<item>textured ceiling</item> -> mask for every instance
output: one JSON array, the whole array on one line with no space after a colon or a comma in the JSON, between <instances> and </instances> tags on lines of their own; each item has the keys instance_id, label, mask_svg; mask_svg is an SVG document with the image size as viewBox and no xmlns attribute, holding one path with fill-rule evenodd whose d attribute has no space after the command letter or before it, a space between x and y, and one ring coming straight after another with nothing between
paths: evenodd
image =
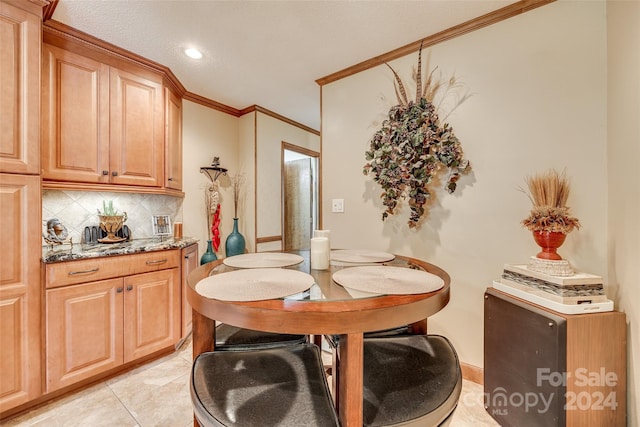
<instances>
[{"instance_id":1,"label":"textured ceiling","mask_svg":"<svg viewBox=\"0 0 640 427\"><path fill-rule=\"evenodd\" d=\"M358 1L300 0L296 1L144 0L60 0L51 18L169 67L188 91L238 109L256 104L310 127L320 130L320 89L315 80L513 3L507 0L412 0ZM204 58L198 61L187 58L183 53L184 47L198 47L204 54Z\"/></svg>"}]
</instances>

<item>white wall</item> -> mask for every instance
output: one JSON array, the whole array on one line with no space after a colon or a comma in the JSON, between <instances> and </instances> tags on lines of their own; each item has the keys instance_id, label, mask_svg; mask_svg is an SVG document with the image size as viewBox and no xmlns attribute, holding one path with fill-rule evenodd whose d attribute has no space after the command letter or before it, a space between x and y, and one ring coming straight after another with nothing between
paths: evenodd
<instances>
[{"instance_id":1,"label":"white wall","mask_svg":"<svg viewBox=\"0 0 640 427\"><path fill-rule=\"evenodd\" d=\"M584 228L569 235L560 251L578 270L607 276L607 250L606 53L605 3L559 1L430 48L432 65L438 65L446 78L455 73L474 95L449 118L474 170L459 181L459 188L453 196L438 188L427 219L420 230L408 230L408 209L382 223L379 186L361 173L369 140L395 100L392 74L386 67L380 66L324 86L322 94L323 227L331 230L333 246L377 249L427 260L447 270L452 278L451 303L429 321L430 331L451 337L463 363L483 367L483 292L500 274L504 263L523 263L538 251L530 233L519 224L529 211L531 202L517 188L525 186L525 176L551 168L566 169L573 182L569 203ZM411 70L417 61L417 53L392 62L406 83L410 82ZM331 198L345 198L345 213L330 213Z\"/></svg>"},{"instance_id":2,"label":"white wall","mask_svg":"<svg viewBox=\"0 0 640 427\"><path fill-rule=\"evenodd\" d=\"M640 169L637 164L640 157L640 84L638 78L640 74L640 2L622 1L608 1L607 5L608 69L608 120L609 224L610 232L607 245L610 282L620 310L626 312L628 325L628 379L627 383L628 397L628 426L640 425L640 415L638 405L640 398L640 262Z\"/></svg>"},{"instance_id":3,"label":"white wall","mask_svg":"<svg viewBox=\"0 0 640 427\"><path fill-rule=\"evenodd\" d=\"M281 142L285 141L306 148L319 151L320 147L319 137L308 131L262 112L247 113L239 118L186 100L183 109L183 170L185 198L183 203L184 235L200 239L200 254L206 250L207 226L205 218L204 191L209 182L205 175L199 172L201 166L209 166L214 156L220 156L221 166L228 168L228 175L218 178L222 199L221 244L217 254L219 258L224 257L224 243L233 226L234 208L230 177L238 173L244 174L238 210L239 230L245 238L248 251L280 249L281 245L277 242L262 244L256 249L255 238L281 235Z\"/></svg>"},{"instance_id":4,"label":"white wall","mask_svg":"<svg viewBox=\"0 0 640 427\"><path fill-rule=\"evenodd\" d=\"M241 219L239 222L239 230L245 237L247 252L256 252L255 244L256 234L255 226L256 220L255 183L255 175L256 119L256 113L252 112L244 115L238 119L240 132L239 137L239 163L238 170L241 170L244 175L245 181L244 188L241 194L242 203L240 203Z\"/></svg>"},{"instance_id":5,"label":"white wall","mask_svg":"<svg viewBox=\"0 0 640 427\"><path fill-rule=\"evenodd\" d=\"M236 173L239 162L239 153L237 148L238 136L238 118L193 102L183 101L183 190L185 194L183 205L183 235L198 239L200 256L205 252L208 238L208 228L204 200L204 192L206 187L210 182L206 175L200 172L200 167L210 166L214 156L220 157L221 166L229 169L229 173ZM222 211L220 228L221 234L221 244L217 254L219 258L224 257L224 243L226 238L232 230L234 213L233 200L233 195L228 177L222 176L218 179L220 186Z\"/></svg>"},{"instance_id":6,"label":"white wall","mask_svg":"<svg viewBox=\"0 0 640 427\"><path fill-rule=\"evenodd\" d=\"M257 209L256 234L257 238L264 237L282 236L282 163L281 158L282 157L282 141L315 151L320 151L320 137L306 130L258 111L256 121L256 197ZM282 242L269 242L258 246L258 250L278 250L282 248Z\"/></svg>"}]
</instances>

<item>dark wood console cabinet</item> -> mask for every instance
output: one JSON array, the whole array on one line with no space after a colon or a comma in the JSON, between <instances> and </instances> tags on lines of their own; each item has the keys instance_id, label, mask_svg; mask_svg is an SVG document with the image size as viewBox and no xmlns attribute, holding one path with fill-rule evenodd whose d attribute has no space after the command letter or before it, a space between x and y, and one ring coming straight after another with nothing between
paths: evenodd
<instances>
[{"instance_id":1,"label":"dark wood console cabinet","mask_svg":"<svg viewBox=\"0 0 640 427\"><path fill-rule=\"evenodd\" d=\"M616 311L575 315L562 314L528 302L489 287L484 296L484 378L485 406L489 414L503 426L570 426L574 427L597 426L626 426L626 320L624 314Z\"/></svg>"}]
</instances>

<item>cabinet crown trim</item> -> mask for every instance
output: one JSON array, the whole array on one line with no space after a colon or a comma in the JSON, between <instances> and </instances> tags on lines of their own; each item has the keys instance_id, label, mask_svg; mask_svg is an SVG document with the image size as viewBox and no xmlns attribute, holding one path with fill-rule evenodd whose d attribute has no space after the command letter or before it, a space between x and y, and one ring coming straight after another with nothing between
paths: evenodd
<instances>
[{"instance_id":1,"label":"cabinet crown trim","mask_svg":"<svg viewBox=\"0 0 640 427\"><path fill-rule=\"evenodd\" d=\"M93 50L114 61L124 61L141 66L151 71L161 74L164 78L165 82L178 97L183 97L186 92L186 89L169 68L163 65L105 41L55 20L51 19L46 21L43 25L43 42L51 44L65 49L69 49L69 44L76 45L83 50Z\"/></svg>"}]
</instances>

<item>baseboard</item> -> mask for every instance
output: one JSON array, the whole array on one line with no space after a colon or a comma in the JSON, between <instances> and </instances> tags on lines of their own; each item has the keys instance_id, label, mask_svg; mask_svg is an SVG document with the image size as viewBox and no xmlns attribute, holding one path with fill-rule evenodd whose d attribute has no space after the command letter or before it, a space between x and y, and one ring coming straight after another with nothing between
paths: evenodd
<instances>
[{"instance_id":1,"label":"baseboard","mask_svg":"<svg viewBox=\"0 0 640 427\"><path fill-rule=\"evenodd\" d=\"M463 379L482 385L484 384L484 373L483 368L461 362L461 368Z\"/></svg>"}]
</instances>

